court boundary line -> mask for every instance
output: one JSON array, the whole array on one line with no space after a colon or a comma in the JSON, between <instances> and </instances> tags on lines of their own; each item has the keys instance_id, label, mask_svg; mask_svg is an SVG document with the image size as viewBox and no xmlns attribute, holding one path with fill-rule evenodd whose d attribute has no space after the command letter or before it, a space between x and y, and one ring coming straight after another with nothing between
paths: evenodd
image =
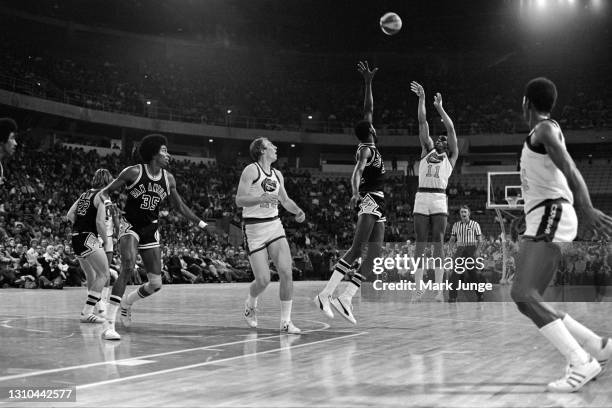
<instances>
[{"instance_id":1,"label":"court boundary line","mask_svg":"<svg viewBox=\"0 0 612 408\"><path fill-rule=\"evenodd\" d=\"M209 361L178 367L145 373L135 375L127 377L118 378L80 385L76 386L76 390L81 390L114 383L164 374L200 367L210 365L222 363L239 359L262 355L269 354L285 350L295 349L337 340L363 335L369 333L364 331L343 336L335 337L291 346L281 347L274 349L235 356L217 360Z\"/></svg>"},{"instance_id":2,"label":"court boundary line","mask_svg":"<svg viewBox=\"0 0 612 408\"><path fill-rule=\"evenodd\" d=\"M127 358L125 359L99 362L63 367L53 369L43 370L27 373L17 374L0 377L0 383L6 381L16 379L32 377L60 372L114 364L120 362L159 357L164 356L191 352L201 350L205 350L217 347L223 347L238 344L240 344L275 338L279 338L285 334L280 334L251 339L247 339L224 343L193 348L176 350L167 352L153 354ZM301 333L304 334L326 330L330 326L324 323L328 327L320 329L305 330Z\"/></svg>"}]
</instances>

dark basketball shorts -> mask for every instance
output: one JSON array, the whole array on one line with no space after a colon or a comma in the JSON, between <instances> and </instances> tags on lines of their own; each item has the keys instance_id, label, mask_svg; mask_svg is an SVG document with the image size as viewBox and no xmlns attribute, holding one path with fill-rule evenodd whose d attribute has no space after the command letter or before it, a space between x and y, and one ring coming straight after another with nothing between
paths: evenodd
<instances>
[{"instance_id":1,"label":"dark basketball shorts","mask_svg":"<svg viewBox=\"0 0 612 408\"><path fill-rule=\"evenodd\" d=\"M129 235L134 236L138 242L138 249L151 249L160 247L160 234L158 228L158 224L156 221L150 224L143 226L134 226L124 218L122 218L119 231L119 241L124 236Z\"/></svg>"},{"instance_id":2,"label":"dark basketball shorts","mask_svg":"<svg viewBox=\"0 0 612 408\"><path fill-rule=\"evenodd\" d=\"M80 233L73 233L71 239L74 252L78 258L82 258L86 257L95 251L95 250L102 249L102 245L97 237L94 233L88 232L84 232Z\"/></svg>"},{"instance_id":3,"label":"dark basketball shorts","mask_svg":"<svg viewBox=\"0 0 612 408\"><path fill-rule=\"evenodd\" d=\"M373 192L368 192L370 193L360 194L361 198L358 208L358 216L365 214L369 214L373 215L377 218L377 222L386 222L385 211L385 202L383 193Z\"/></svg>"}]
</instances>

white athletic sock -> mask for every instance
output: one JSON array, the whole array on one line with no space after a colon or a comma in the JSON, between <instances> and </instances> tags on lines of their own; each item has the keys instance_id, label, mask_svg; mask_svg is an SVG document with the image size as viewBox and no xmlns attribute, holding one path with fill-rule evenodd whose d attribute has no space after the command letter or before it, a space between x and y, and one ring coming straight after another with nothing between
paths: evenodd
<instances>
[{"instance_id":1,"label":"white athletic sock","mask_svg":"<svg viewBox=\"0 0 612 408\"><path fill-rule=\"evenodd\" d=\"M566 358L569 363L573 365L586 364L589 360L589 355L578 343L560 319L557 319L552 322L544 326L539 329L542 335L548 339Z\"/></svg>"},{"instance_id":2,"label":"white athletic sock","mask_svg":"<svg viewBox=\"0 0 612 408\"><path fill-rule=\"evenodd\" d=\"M291 319L292 299L287 301L280 301L281 307L281 313L280 318L281 322L284 322L292 320Z\"/></svg>"},{"instance_id":3,"label":"white athletic sock","mask_svg":"<svg viewBox=\"0 0 612 408\"><path fill-rule=\"evenodd\" d=\"M82 311L82 314L87 315L92 314L94 309L95 304L99 301L100 297L100 292L95 292L90 290L89 289L87 298L86 303Z\"/></svg>"},{"instance_id":4,"label":"white athletic sock","mask_svg":"<svg viewBox=\"0 0 612 408\"><path fill-rule=\"evenodd\" d=\"M421 286L423 281L424 271L423 269L419 268L415 270L415 286L417 291L423 290Z\"/></svg>"},{"instance_id":5,"label":"white athletic sock","mask_svg":"<svg viewBox=\"0 0 612 408\"><path fill-rule=\"evenodd\" d=\"M439 284L440 284L443 282L444 274L444 269L439 268L440 269L436 268L438 269L435 269L435 282ZM440 294L441 293L443 292L442 289L439 289Z\"/></svg>"},{"instance_id":6,"label":"white athletic sock","mask_svg":"<svg viewBox=\"0 0 612 408\"><path fill-rule=\"evenodd\" d=\"M333 273L325 287L322 291L321 294L325 296L329 296L333 294L338 284L343 280L345 276L350 270L351 266L347 262L342 259L340 259L334 267Z\"/></svg>"},{"instance_id":7,"label":"white athletic sock","mask_svg":"<svg viewBox=\"0 0 612 408\"><path fill-rule=\"evenodd\" d=\"M107 321L111 324L113 329L114 329L114 323L116 319L116 316L119 305L114 304L110 303L108 306L108 308L106 313L106 317Z\"/></svg>"},{"instance_id":8,"label":"white athletic sock","mask_svg":"<svg viewBox=\"0 0 612 408\"><path fill-rule=\"evenodd\" d=\"M109 295L110 291L110 287L105 287L102 289L101 296L101 301L107 302L108 300Z\"/></svg>"},{"instance_id":9,"label":"white athletic sock","mask_svg":"<svg viewBox=\"0 0 612 408\"><path fill-rule=\"evenodd\" d=\"M257 297L253 297L249 294L246 302L248 307L255 308L257 307L257 302L258 298Z\"/></svg>"},{"instance_id":10,"label":"white athletic sock","mask_svg":"<svg viewBox=\"0 0 612 408\"><path fill-rule=\"evenodd\" d=\"M345 290L341 296L350 300L352 299L352 298L357 292L361 285L361 284L365 279L365 277L359 273L355 273L351 279Z\"/></svg>"},{"instance_id":11,"label":"white athletic sock","mask_svg":"<svg viewBox=\"0 0 612 408\"><path fill-rule=\"evenodd\" d=\"M118 310L120 306L121 298L118 296L112 295L109 297L109 301L107 310L106 315L106 319L110 324L113 331L115 327L114 324L116 320L116 315Z\"/></svg>"},{"instance_id":12,"label":"white athletic sock","mask_svg":"<svg viewBox=\"0 0 612 408\"><path fill-rule=\"evenodd\" d=\"M102 299L98 301L94 309L95 312L100 311L106 311L107 309L107 302L106 302Z\"/></svg>"},{"instance_id":13,"label":"white athletic sock","mask_svg":"<svg viewBox=\"0 0 612 408\"><path fill-rule=\"evenodd\" d=\"M135 290L128 294L129 295L125 298L125 302L122 301L122 303L125 303L125 306L130 307L132 306L135 301L142 299L143 298L139 295L138 290Z\"/></svg>"},{"instance_id":14,"label":"white athletic sock","mask_svg":"<svg viewBox=\"0 0 612 408\"><path fill-rule=\"evenodd\" d=\"M585 350L591 354L595 354L601 350L602 342L602 338L586 327L572 318L569 314L565 314L565 317L562 319L563 323L572 335Z\"/></svg>"}]
</instances>

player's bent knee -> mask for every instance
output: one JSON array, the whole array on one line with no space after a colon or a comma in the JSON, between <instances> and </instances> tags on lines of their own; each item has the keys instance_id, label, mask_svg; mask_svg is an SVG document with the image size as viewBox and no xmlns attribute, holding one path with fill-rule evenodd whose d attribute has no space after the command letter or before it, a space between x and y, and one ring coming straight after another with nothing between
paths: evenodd
<instances>
[{"instance_id":1,"label":"player's bent knee","mask_svg":"<svg viewBox=\"0 0 612 408\"><path fill-rule=\"evenodd\" d=\"M284 280L287 279L292 279L292 271L291 267L280 267L282 268L278 268L279 278Z\"/></svg>"},{"instance_id":2,"label":"player's bent knee","mask_svg":"<svg viewBox=\"0 0 612 408\"><path fill-rule=\"evenodd\" d=\"M515 303L524 302L528 300L528 294L527 296L528 290L516 284L512 286L510 293L512 299Z\"/></svg>"},{"instance_id":3,"label":"player's bent knee","mask_svg":"<svg viewBox=\"0 0 612 408\"><path fill-rule=\"evenodd\" d=\"M127 282L133 275L135 270L135 266L134 263L129 263L125 262L124 264L122 261L121 269L118 278L120 280L122 280Z\"/></svg>"},{"instance_id":4,"label":"player's bent knee","mask_svg":"<svg viewBox=\"0 0 612 408\"><path fill-rule=\"evenodd\" d=\"M534 295L534 289L530 290L519 286L513 286L511 290L511 297L517 306L518 310L523 314L531 318L535 316L535 312L534 308L538 302L538 301Z\"/></svg>"},{"instance_id":5,"label":"player's bent knee","mask_svg":"<svg viewBox=\"0 0 612 408\"><path fill-rule=\"evenodd\" d=\"M266 287L267 287L270 282L270 277L268 276L264 276L266 277L256 277L255 280L257 284L258 285L265 288Z\"/></svg>"}]
</instances>

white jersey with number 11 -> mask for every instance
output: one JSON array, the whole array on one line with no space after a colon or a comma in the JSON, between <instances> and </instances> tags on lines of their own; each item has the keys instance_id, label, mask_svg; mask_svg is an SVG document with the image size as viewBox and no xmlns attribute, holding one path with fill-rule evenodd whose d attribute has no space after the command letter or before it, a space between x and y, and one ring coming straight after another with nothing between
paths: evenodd
<instances>
[{"instance_id":1,"label":"white jersey with number 11","mask_svg":"<svg viewBox=\"0 0 612 408\"><path fill-rule=\"evenodd\" d=\"M433 149L421 159L419 166L419 187L422 188L447 189L448 181L452 172L452 166L446 152L439 154Z\"/></svg>"}]
</instances>

